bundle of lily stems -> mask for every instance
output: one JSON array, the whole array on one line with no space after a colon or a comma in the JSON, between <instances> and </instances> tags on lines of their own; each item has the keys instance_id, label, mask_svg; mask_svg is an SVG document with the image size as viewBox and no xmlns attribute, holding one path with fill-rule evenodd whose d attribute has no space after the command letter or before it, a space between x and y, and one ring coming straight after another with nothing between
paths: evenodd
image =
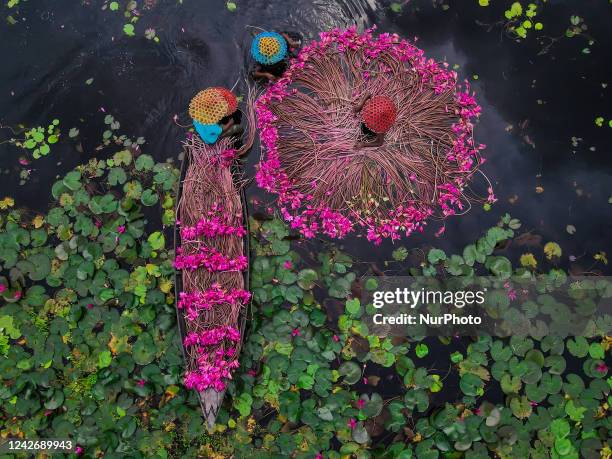
<instances>
[{"instance_id":1,"label":"bundle of lily stems","mask_svg":"<svg viewBox=\"0 0 612 459\"><path fill-rule=\"evenodd\" d=\"M175 268L182 270L182 291L178 293L177 306L184 319L185 327L184 346L187 368L184 381L186 387L198 391L201 405L208 426L212 429L222 403L228 381L232 378L232 371L238 367L238 358L245 328L246 309L251 295L246 289L244 272L248 270L248 255L245 251L244 237L248 237L239 188L241 184L236 169L232 166L237 157L249 149L253 141L253 133L250 131L241 149L234 148L233 140L225 138L213 145L207 145L196 135L190 137L184 144L186 166L180 199L177 206L177 223L180 227L180 247L176 249Z\"/></svg>"},{"instance_id":2,"label":"bundle of lily stems","mask_svg":"<svg viewBox=\"0 0 612 459\"><path fill-rule=\"evenodd\" d=\"M395 239L421 229L428 218L462 213L470 206L466 186L482 162L479 153L483 146L473 140L473 120L479 116L480 109L467 85L462 88L457 84L457 74L445 66L425 57L422 50L395 35L385 34L375 37L372 28L361 34L351 28L321 33L319 40L304 48L281 79L269 88L257 102L257 115L264 151L257 179L261 187L278 195L278 203L286 220L308 238L320 233L335 237L342 237L358 228L365 228L369 240L379 244L386 237ZM354 108L365 95L383 95L391 99L397 108L396 122L385 135L383 146L374 148L359 147L358 142L363 141L360 116Z\"/></svg>"}]
</instances>

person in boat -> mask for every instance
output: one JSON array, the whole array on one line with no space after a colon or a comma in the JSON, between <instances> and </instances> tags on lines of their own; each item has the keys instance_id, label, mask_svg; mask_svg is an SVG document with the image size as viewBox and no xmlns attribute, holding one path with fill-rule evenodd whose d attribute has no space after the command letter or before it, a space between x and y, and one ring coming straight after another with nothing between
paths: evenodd
<instances>
[{"instance_id":1,"label":"person in boat","mask_svg":"<svg viewBox=\"0 0 612 459\"><path fill-rule=\"evenodd\" d=\"M242 114L238 109L231 114L221 119L219 123L222 129L220 136L220 138L229 137L234 137L239 138L244 133L244 129L241 123Z\"/></svg>"},{"instance_id":2,"label":"person in boat","mask_svg":"<svg viewBox=\"0 0 612 459\"><path fill-rule=\"evenodd\" d=\"M288 66L288 58L295 54L301 43L300 35L287 32L275 33L277 32L262 32L254 37L251 47L251 55L256 63L251 76L256 80L264 80L273 82L282 76Z\"/></svg>"},{"instance_id":3,"label":"person in boat","mask_svg":"<svg viewBox=\"0 0 612 459\"><path fill-rule=\"evenodd\" d=\"M356 142L356 148L373 147L379 147L384 144L385 134L393 125L397 116L397 109L395 103L389 97L382 95L373 96L367 91L358 101L353 109L354 113L358 113L361 119L360 127L362 140Z\"/></svg>"},{"instance_id":4,"label":"person in boat","mask_svg":"<svg viewBox=\"0 0 612 459\"><path fill-rule=\"evenodd\" d=\"M244 131L241 125L241 113L237 110L238 106L238 102L236 97L229 89L218 87L213 87L199 92L190 102L189 111L191 117L196 131L206 144L214 144L219 138L231 136L240 136Z\"/></svg>"}]
</instances>

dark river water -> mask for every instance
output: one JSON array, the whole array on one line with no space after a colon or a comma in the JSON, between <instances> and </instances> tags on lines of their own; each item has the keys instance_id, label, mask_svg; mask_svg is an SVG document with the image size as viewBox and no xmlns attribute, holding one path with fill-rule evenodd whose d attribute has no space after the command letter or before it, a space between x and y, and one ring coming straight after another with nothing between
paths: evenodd
<instances>
[{"instance_id":1,"label":"dark river water","mask_svg":"<svg viewBox=\"0 0 612 459\"><path fill-rule=\"evenodd\" d=\"M133 38L124 35L122 11L101 11L102 1L39 0L22 3L17 25L0 25L0 44L4 61L0 69L0 122L4 125L39 125L58 117L66 140L69 128L79 127L83 153L67 143L54 146L50 156L32 163L32 177L25 186L18 186L18 152L7 144L0 146L2 177L0 195L13 195L19 203L42 209L48 204L47 192L56 176L96 155L93 149L100 143L105 113L112 113L121 123L120 132L148 139L143 150L159 159L178 157L185 130L172 122L175 114L184 125L189 122L186 112L189 99L201 88L216 85L231 87L244 76L248 63L248 48L253 28L300 31L308 40L321 30L355 24L363 28L377 23L379 29L415 38L429 56L458 65L460 76L470 79L484 111L475 131L477 139L487 145L484 171L493 183L499 202L487 213L478 205L468 215L449 219L443 237L433 237L440 224L433 222L425 233L401 242L409 248L432 244L450 251L460 251L507 212L523 222L522 230L543 236L542 242L557 241L564 249L564 262L570 254L576 256L579 268L590 270L595 252L609 249L612 209L610 129L606 124L611 117L609 51L612 47L611 6L601 0L550 1L541 17L546 32L559 39L547 49L532 36L520 42L510 39L496 22L503 18L504 2L492 2L488 8L479 7L477 0L445 1L404 1L401 14L391 11L390 2L372 0L306 1L237 0L237 11L229 12L222 0L146 1ZM359 240L349 239L343 246L361 259L389 259L391 243L374 252ZM592 45L584 37L562 38L572 14L583 16ZM251 177L259 156L257 144L248 158L247 174ZM146 27L154 28L161 42L156 43L142 36ZM252 183L246 192L249 198L266 199ZM601 114L606 120L603 127L596 127L594 119ZM570 223L577 229L573 236L565 230ZM10 133L4 128L0 134L4 140ZM525 249L519 246L514 256Z\"/></svg>"}]
</instances>

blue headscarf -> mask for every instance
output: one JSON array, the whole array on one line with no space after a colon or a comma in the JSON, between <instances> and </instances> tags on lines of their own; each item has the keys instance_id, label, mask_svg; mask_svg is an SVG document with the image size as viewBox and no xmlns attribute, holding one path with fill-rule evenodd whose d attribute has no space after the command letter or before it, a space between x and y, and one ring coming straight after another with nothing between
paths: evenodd
<instances>
[{"instance_id":1,"label":"blue headscarf","mask_svg":"<svg viewBox=\"0 0 612 459\"><path fill-rule=\"evenodd\" d=\"M199 135L206 144L213 144L217 141L219 137L222 132L222 127L218 124L203 124L195 120L193 120L194 127Z\"/></svg>"}]
</instances>

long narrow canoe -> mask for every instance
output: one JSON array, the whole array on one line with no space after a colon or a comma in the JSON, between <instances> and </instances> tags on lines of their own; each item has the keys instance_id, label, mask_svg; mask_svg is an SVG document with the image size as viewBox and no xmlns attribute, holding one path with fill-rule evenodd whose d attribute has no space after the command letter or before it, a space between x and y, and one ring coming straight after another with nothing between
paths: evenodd
<instances>
[{"instance_id":1,"label":"long narrow canoe","mask_svg":"<svg viewBox=\"0 0 612 459\"><path fill-rule=\"evenodd\" d=\"M197 393L203 414L209 429L213 429L226 392L209 388ZM235 188L240 197L242 210L242 224L247 229L247 233L243 238L243 253L249 261L248 266L250 266L250 252L248 228L248 209L243 185ZM183 356L188 367L190 357L184 346L184 341L188 330L183 311L176 306L177 321ZM180 221L180 215L178 215L178 205L181 201L184 181L192 159L187 148L181 166L181 174L177 199L177 220ZM248 317L250 313L250 302L241 308L238 325L241 335L241 341L238 349L239 351L244 341ZM178 302L179 293L183 290L183 271L175 271L175 296ZM237 160L231 168L234 184L236 185L237 179L241 174L242 167ZM175 224L174 233L175 249L181 245L181 236L179 224ZM244 290L249 291L249 268L243 271L244 283Z\"/></svg>"}]
</instances>

